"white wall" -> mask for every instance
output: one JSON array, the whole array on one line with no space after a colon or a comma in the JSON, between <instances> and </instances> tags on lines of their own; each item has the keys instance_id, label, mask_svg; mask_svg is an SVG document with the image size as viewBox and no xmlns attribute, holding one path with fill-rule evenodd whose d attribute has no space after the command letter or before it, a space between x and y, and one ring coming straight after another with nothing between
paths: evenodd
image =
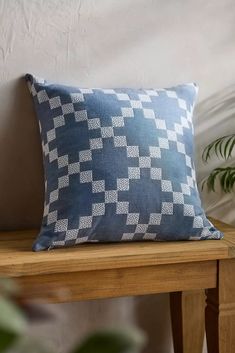
<instances>
[{"instance_id":1,"label":"white wall","mask_svg":"<svg viewBox=\"0 0 235 353\"><path fill-rule=\"evenodd\" d=\"M42 210L42 193L43 189L40 146L38 131L31 101L24 83L19 79L24 73L29 72L53 80L82 86L115 87L121 86L140 87L156 87L167 86L182 82L195 81L199 84L200 90L196 121L197 170L200 182L210 169L217 164L216 160L210 165L203 165L200 157L203 146L212 139L235 128L234 120L235 72L235 2L231 0L196 0L98 0L0 0L0 193L1 197L0 210L0 228L32 227L39 224ZM151 345L145 353L169 353L171 349L171 337L169 331L169 312L167 296L142 297L134 301L130 298L55 306L53 310L60 311L61 315L57 326L40 327L41 334L51 339L58 352L63 352L70 342L95 326L118 322L137 322L144 327L148 327L151 342L155 341L157 346ZM235 223L234 201L230 195L218 193L203 197L205 207L215 216L226 221ZM149 326L156 328L150 331ZM144 311L148 319L144 318Z\"/></svg>"}]
</instances>

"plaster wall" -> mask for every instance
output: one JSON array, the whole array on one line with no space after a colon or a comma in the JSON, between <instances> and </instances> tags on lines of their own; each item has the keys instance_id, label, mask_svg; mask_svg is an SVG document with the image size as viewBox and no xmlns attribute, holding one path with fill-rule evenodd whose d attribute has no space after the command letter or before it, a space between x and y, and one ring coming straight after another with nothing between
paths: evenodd
<instances>
[{"instance_id":1,"label":"plaster wall","mask_svg":"<svg viewBox=\"0 0 235 353\"><path fill-rule=\"evenodd\" d=\"M234 129L235 87L235 2L231 0L187 0L99 0L0 0L0 201L0 229L32 228L39 225L42 213L43 197L43 182L42 163L39 134L32 103L26 85L21 78L27 71L55 81L83 86L112 87L124 86L135 87L159 87L192 81L198 82L200 89L195 119L197 172L199 185L211 168L221 163L214 159L210 165L204 165L201 161L201 153L204 146L211 140ZM40 325L32 328L32 332L38 329L43 339L48 338L59 353L65 352L71 343L93 328L118 323L136 323L147 331L150 341L145 353L168 353L172 351L169 316L168 297L164 295L137 298L127 298L50 306L60 315L57 324ZM235 224L235 202L231 195L226 195L219 192L210 195L202 194L205 207L210 214L223 220Z\"/></svg>"}]
</instances>

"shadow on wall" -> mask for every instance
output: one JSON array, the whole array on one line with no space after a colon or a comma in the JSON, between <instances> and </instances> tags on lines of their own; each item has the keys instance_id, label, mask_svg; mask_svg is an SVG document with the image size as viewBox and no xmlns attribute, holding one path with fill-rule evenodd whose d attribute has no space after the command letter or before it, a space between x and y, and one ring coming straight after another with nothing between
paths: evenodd
<instances>
[{"instance_id":1,"label":"shadow on wall","mask_svg":"<svg viewBox=\"0 0 235 353\"><path fill-rule=\"evenodd\" d=\"M195 110L196 122L195 134L196 136L196 147L197 175L200 192L202 183L202 182L210 173L213 169L219 166L227 166L235 163L235 156L228 161L226 161L213 157L208 163L204 164L202 161L202 153L207 144L219 137L235 132L235 85L232 85L210 96L206 99L198 104ZM233 194L224 194L218 186L215 193L214 192L208 193L205 187L202 193L202 200L207 213L228 223L235 224L235 202Z\"/></svg>"},{"instance_id":2,"label":"shadow on wall","mask_svg":"<svg viewBox=\"0 0 235 353\"><path fill-rule=\"evenodd\" d=\"M7 91L7 99L12 99L8 106L12 107L8 111L4 111L4 107L1 107L0 126L0 193L1 197L0 210L0 230L39 227L42 214L44 188L43 183L43 176L41 146L37 122L33 108L33 104L26 84L23 78L5 83L4 91ZM0 100L4 103L4 98Z\"/></svg>"}]
</instances>

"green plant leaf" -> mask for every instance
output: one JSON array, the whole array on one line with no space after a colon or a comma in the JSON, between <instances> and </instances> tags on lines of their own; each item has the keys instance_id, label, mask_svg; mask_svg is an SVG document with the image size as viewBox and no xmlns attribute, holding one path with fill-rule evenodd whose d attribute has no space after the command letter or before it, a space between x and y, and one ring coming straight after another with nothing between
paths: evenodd
<instances>
[{"instance_id":1,"label":"green plant leaf","mask_svg":"<svg viewBox=\"0 0 235 353\"><path fill-rule=\"evenodd\" d=\"M219 182L222 189L225 193L229 193L230 192L234 189L235 183L235 167L227 167L225 168L215 168L210 174L208 178L204 181L202 185L202 189L204 189L204 186L207 185L208 191L215 191L215 185L217 178L219 178Z\"/></svg>"},{"instance_id":2,"label":"green plant leaf","mask_svg":"<svg viewBox=\"0 0 235 353\"><path fill-rule=\"evenodd\" d=\"M12 332L7 331L3 330L0 327L0 353L3 353L13 345L15 341L18 336L18 335Z\"/></svg>"},{"instance_id":3,"label":"green plant leaf","mask_svg":"<svg viewBox=\"0 0 235 353\"><path fill-rule=\"evenodd\" d=\"M202 157L203 161L207 163L210 158L214 153L218 158L229 159L232 155L235 145L235 134L231 134L219 138L213 141L208 145L206 147L203 152Z\"/></svg>"},{"instance_id":4,"label":"green plant leaf","mask_svg":"<svg viewBox=\"0 0 235 353\"><path fill-rule=\"evenodd\" d=\"M130 329L124 330L110 330L97 332L93 334L86 339L85 340L80 347L76 348L72 353L139 353L143 346L145 341L145 339L142 333L136 330Z\"/></svg>"},{"instance_id":5,"label":"green plant leaf","mask_svg":"<svg viewBox=\"0 0 235 353\"><path fill-rule=\"evenodd\" d=\"M4 330L4 331L17 334L21 334L25 330L26 324L26 320L23 314L19 308L13 303L11 301L4 297L0 297L0 329Z\"/></svg>"},{"instance_id":6,"label":"green plant leaf","mask_svg":"<svg viewBox=\"0 0 235 353\"><path fill-rule=\"evenodd\" d=\"M233 150L235 147L235 139L232 139L228 149L228 155L227 159L231 157Z\"/></svg>"},{"instance_id":7,"label":"green plant leaf","mask_svg":"<svg viewBox=\"0 0 235 353\"><path fill-rule=\"evenodd\" d=\"M19 290L19 289L17 285L12 279L6 278L0 278L0 296L1 294L6 295L12 295L18 294Z\"/></svg>"}]
</instances>

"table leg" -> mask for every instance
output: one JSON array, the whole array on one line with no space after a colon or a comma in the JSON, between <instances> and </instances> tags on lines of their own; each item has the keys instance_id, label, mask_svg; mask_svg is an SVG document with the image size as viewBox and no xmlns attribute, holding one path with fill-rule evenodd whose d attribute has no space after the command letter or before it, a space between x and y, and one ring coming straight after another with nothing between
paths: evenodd
<instances>
[{"instance_id":1,"label":"table leg","mask_svg":"<svg viewBox=\"0 0 235 353\"><path fill-rule=\"evenodd\" d=\"M235 353L235 259L230 259L228 260L220 260L218 263L218 279L217 288L208 290L207 293L206 322L206 329L208 353Z\"/></svg>"},{"instance_id":2,"label":"table leg","mask_svg":"<svg viewBox=\"0 0 235 353\"><path fill-rule=\"evenodd\" d=\"M204 336L204 324L205 298L205 294L203 290L198 290L196 291L182 292L178 292L170 293L170 298L171 316L173 337L174 351L176 353L202 353Z\"/></svg>"}]
</instances>

